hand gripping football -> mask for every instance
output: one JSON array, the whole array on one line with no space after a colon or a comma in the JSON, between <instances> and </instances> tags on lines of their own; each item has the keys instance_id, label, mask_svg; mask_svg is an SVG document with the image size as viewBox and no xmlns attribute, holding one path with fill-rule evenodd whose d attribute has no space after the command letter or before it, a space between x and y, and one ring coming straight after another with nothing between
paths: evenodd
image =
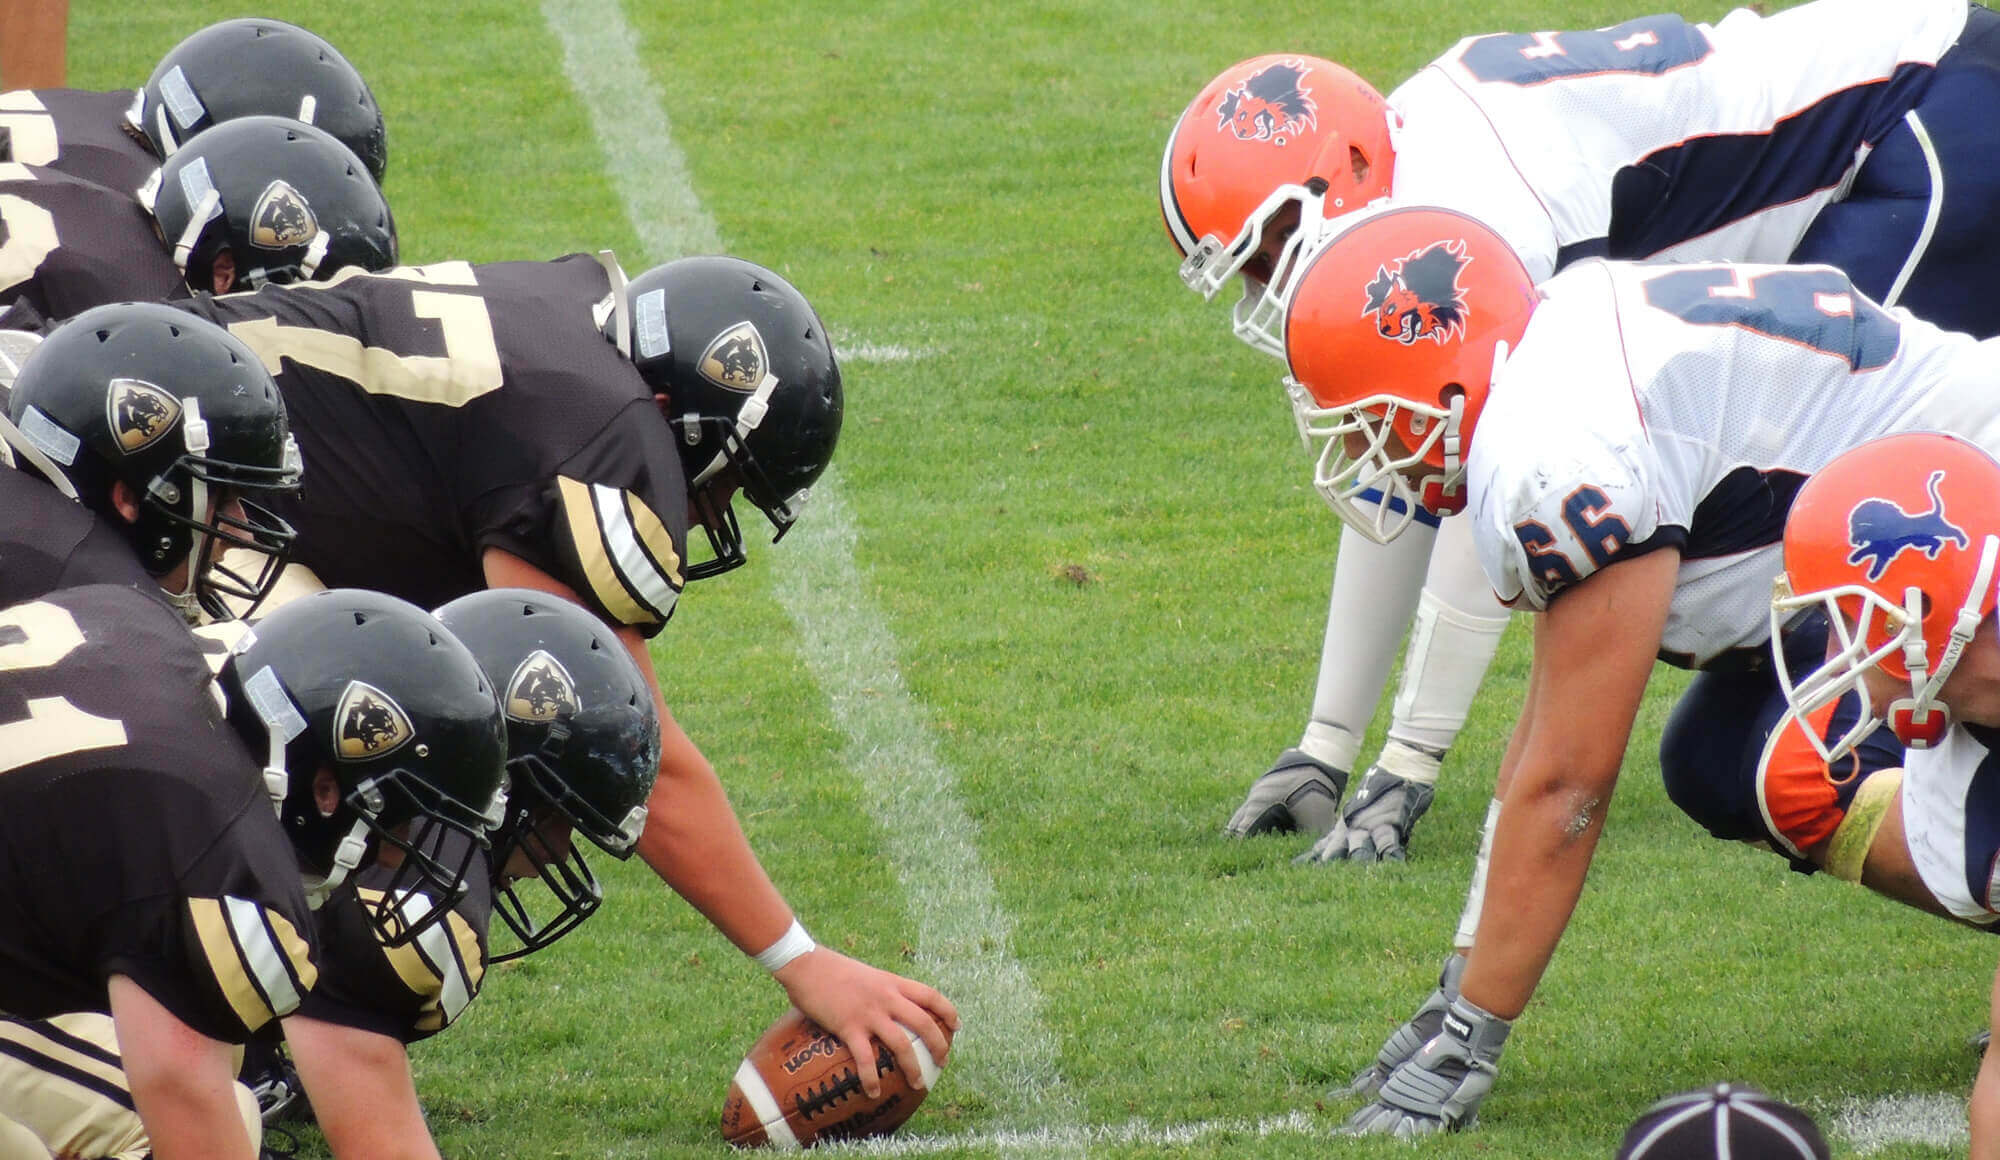
<instances>
[{"instance_id":1,"label":"hand gripping football","mask_svg":"<svg viewBox=\"0 0 2000 1160\"><path fill-rule=\"evenodd\" d=\"M820 1142L889 1135L910 1117L934 1085L939 1071L922 1039L906 1029L922 1063L924 1087L913 1086L893 1055L877 1041L881 1096L871 1100L864 1094L854 1056L836 1037L792 1008L757 1039L741 1062L731 1082L720 1119L725 1141L739 1147L804 1148Z\"/></svg>"}]
</instances>

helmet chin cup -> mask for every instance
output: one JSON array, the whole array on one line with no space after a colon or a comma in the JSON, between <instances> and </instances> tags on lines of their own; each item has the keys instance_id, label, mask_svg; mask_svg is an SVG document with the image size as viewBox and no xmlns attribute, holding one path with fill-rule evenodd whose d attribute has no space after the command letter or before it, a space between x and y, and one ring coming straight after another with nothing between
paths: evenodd
<instances>
[{"instance_id":1,"label":"helmet chin cup","mask_svg":"<svg viewBox=\"0 0 2000 1160\"><path fill-rule=\"evenodd\" d=\"M1425 509L1434 515L1443 516L1454 515L1463 511L1468 501L1462 471L1449 481L1442 474L1427 476L1420 482L1420 501Z\"/></svg>"},{"instance_id":2,"label":"helmet chin cup","mask_svg":"<svg viewBox=\"0 0 2000 1160\"><path fill-rule=\"evenodd\" d=\"M1887 721L1896 736L1908 749L1931 749L1941 742L1950 729L1951 721L1949 710L1942 702L1931 700L1920 702L1911 698L1903 698L1892 703L1888 708Z\"/></svg>"}]
</instances>

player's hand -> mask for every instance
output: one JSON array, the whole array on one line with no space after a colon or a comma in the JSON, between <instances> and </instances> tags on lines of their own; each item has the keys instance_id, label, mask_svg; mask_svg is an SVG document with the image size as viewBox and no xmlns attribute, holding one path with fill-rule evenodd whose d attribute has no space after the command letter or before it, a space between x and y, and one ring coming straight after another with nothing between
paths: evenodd
<instances>
[{"instance_id":1,"label":"player's hand","mask_svg":"<svg viewBox=\"0 0 2000 1160\"><path fill-rule=\"evenodd\" d=\"M1293 860L1300 865L1339 861L1366 863L1407 860L1407 846L1415 823L1429 808L1436 792L1433 786L1407 780L1376 767L1370 770L1343 812L1341 819L1308 851Z\"/></svg>"},{"instance_id":2,"label":"player's hand","mask_svg":"<svg viewBox=\"0 0 2000 1160\"><path fill-rule=\"evenodd\" d=\"M1460 998L1451 1001L1443 1013L1441 1028L1415 1055L1393 1070L1382 1084L1373 1102L1356 1112L1342 1128L1345 1135L1391 1135L1406 1139L1441 1131L1455 1131L1471 1126L1497 1075L1497 1062L1512 1024Z\"/></svg>"},{"instance_id":3,"label":"player's hand","mask_svg":"<svg viewBox=\"0 0 2000 1160\"><path fill-rule=\"evenodd\" d=\"M1267 772L1261 774L1224 829L1227 836L1246 837L1269 833L1304 832L1323 835L1338 823L1340 799L1348 781L1347 772L1328 766L1298 749L1286 749Z\"/></svg>"},{"instance_id":4,"label":"player's hand","mask_svg":"<svg viewBox=\"0 0 2000 1160\"><path fill-rule=\"evenodd\" d=\"M1438 986L1411 1017L1387 1038L1373 1063L1356 1074L1346 1087L1345 1094L1372 1097L1395 1069L1412 1057L1431 1039L1441 1032L1445 1008L1459 995L1459 984L1468 962L1462 953L1454 952L1445 961L1440 973Z\"/></svg>"},{"instance_id":5,"label":"player's hand","mask_svg":"<svg viewBox=\"0 0 2000 1160\"><path fill-rule=\"evenodd\" d=\"M951 1047L942 1027L957 1031L960 1022L955 1006L933 987L863 963L822 945L784 966L775 975L795 1007L840 1039L855 1056L864 1090L871 1099L880 1094L875 1039L887 1046L912 1084L921 1088L924 1071L904 1027L920 1036L937 1065L942 1066Z\"/></svg>"}]
</instances>

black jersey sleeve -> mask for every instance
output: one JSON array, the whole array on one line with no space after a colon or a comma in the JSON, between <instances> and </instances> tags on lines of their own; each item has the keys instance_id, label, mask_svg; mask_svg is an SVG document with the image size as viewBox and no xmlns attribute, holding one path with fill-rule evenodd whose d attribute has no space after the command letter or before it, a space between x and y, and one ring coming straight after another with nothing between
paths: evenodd
<instances>
[{"instance_id":1,"label":"black jersey sleeve","mask_svg":"<svg viewBox=\"0 0 2000 1160\"><path fill-rule=\"evenodd\" d=\"M457 1019L477 995L484 978L488 929L491 913L490 864L484 851L475 854L465 896L446 918L401 947L386 947L377 939L366 912L382 902L390 873L378 866L361 871L356 891L341 891L318 911L321 954L319 980L300 1007L300 1015L330 1023L372 1032L410 1043L438 1033ZM455 834L445 839L461 852L469 840ZM459 855L448 849L443 856L454 863ZM417 904L428 905L428 897L417 895Z\"/></svg>"},{"instance_id":2,"label":"black jersey sleeve","mask_svg":"<svg viewBox=\"0 0 2000 1160\"><path fill-rule=\"evenodd\" d=\"M148 141L126 117L138 94L132 90L101 91L56 89L0 92L0 127L10 139L7 154L0 154L0 159L48 168L130 196L142 186L161 163Z\"/></svg>"},{"instance_id":3,"label":"black jersey sleeve","mask_svg":"<svg viewBox=\"0 0 2000 1160\"><path fill-rule=\"evenodd\" d=\"M44 168L0 162L0 306L26 300L47 318L67 318L97 305L125 301L152 301L187 295L186 284L148 213L131 196Z\"/></svg>"},{"instance_id":4,"label":"black jersey sleeve","mask_svg":"<svg viewBox=\"0 0 2000 1160\"><path fill-rule=\"evenodd\" d=\"M139 563L125 537L92 512L56 491L54 487L29 472L4 466L5 447L0 445L0 524L0 608L63 589L101 583L122 585L149 595L159 595L159 585Z\"/></svg>"},{"instance_id":5,"label":"black jersey sleeve","mask_svg":"<svg viewBox=\"0 0 2000 1160\"><path fill-rule=\"evenodd\" d=\"M126 974L187 1025L210 1037L236 1042L295 1007L316 978L313 930L295 861L254 763L225 720L206 665L178 617L164 605L130 588L98 585L64 591L0 610L0 848L0 1007L20 1016L41 1017L72 1010L106 1010L108 977Z\"/></svg>"}]
</instances>

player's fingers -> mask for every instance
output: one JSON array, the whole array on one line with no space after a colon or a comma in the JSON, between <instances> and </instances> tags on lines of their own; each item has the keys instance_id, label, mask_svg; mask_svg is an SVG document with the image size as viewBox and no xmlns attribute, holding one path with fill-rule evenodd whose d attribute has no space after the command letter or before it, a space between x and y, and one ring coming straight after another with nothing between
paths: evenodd
<instances>
[{"instance_id":1,"label":"player's fingers","mask_svg":"<svg viewBox=\"0 0 2000 1160\"><path fill-rule=\"evenodd\" d=\"M944 1063L950 1048L950 1040L938 1020L928 1011L920 1007L897 1018L907 1038L912 1035L916 1036L928 1051L934 1069ZM913 1077L924 1075L923 1068L910 1073Z\"/></svg>"},{"instance_id":2,"label":"player's fingers","mask_svg":"<svg viewBox=\"0 0 2000 1160\"><path fill-rule=\"evenodd\" d=\"M1392 825L1382 825L1372 829L1371 836L1379 857L1385 861L1406 861L1406 854L1396 827Z\"/></svg>"},{"instance_id":3,"label":"player's fingers","mask_svg":"<svg viewBox=\"0 0 2000 1160\"><path fill-rule=\"evenodd\" d=\"M915 980L900 977L899 986L905 998L923 1008L941 1025L955 1032L959 1029L960 1017L957 1008L948 998L934 988Z\"/></svg>"},{"instance_id":4,"label":"player's fingers","mask_svg":"<svg viewBox=\"0 0 2000 1160\"><path fill-rule=\"evenodd\" d=\"M1354 830L1350 834L1349 859L1357 863L1375 863L1378 859L1378 852L1372 834L1366 830Z\"/></svg>"},{"instance_id":5,"label":"player's fingers","mask_svg":"<svg viewBox=\"0 0 2000 1160\"><path fill-rule=\"evenodd\" d=\"M834 1033L855 1057L857 1071L864 1093L871 1099L879 1098L880 1091L879 1069L877 1059L877 1046L869 1029L865 1024L847 1025Z\"/></svg>"}]
</instances>

